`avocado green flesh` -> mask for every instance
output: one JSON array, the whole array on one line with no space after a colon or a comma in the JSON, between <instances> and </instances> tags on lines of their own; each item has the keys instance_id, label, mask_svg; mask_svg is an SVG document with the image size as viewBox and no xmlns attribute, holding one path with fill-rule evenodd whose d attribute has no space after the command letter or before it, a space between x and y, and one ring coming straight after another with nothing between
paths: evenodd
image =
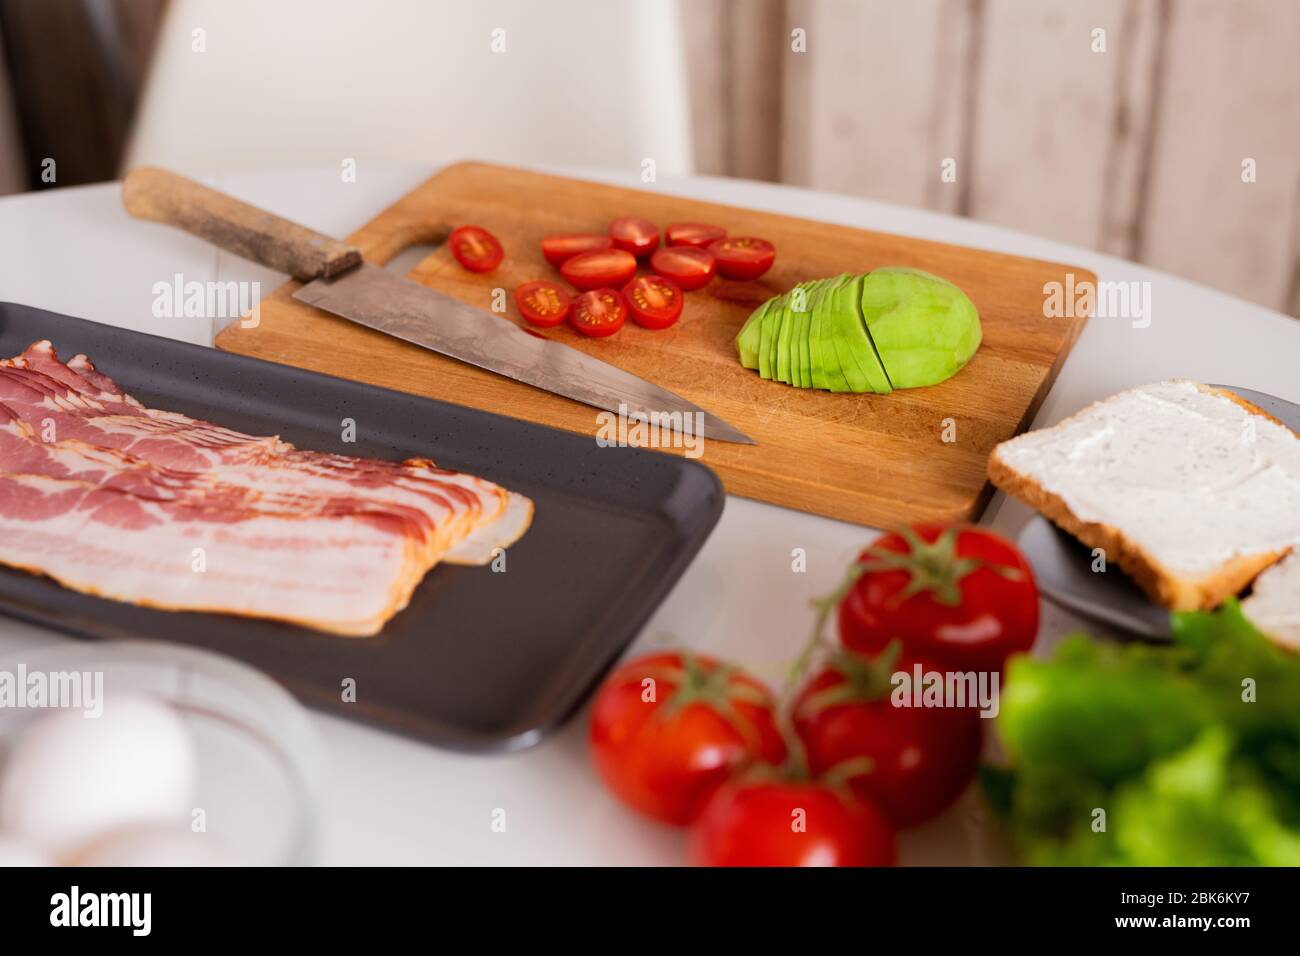
<instances>
[{"instance_id":1,"label":"avocado green flesh","mask_svg":"<svg viewBox=\"0 0 1300 956\"><path fill-rule=\"evenodd\" d=\"M796 327L796 334L798 345L798 354L792 358L797 366L797 372L796 383L802 387L811 388L811 359L810 338L811 324L813 312L810 308L806 308L802 313L798 313L798 321Z\"/></svg>"},{"instance_id":2,"label":"avocado green flesh","mask_svg":"<svg viewBox=\"0 0 1300 956\"><path fill-rule=\"evenodd\" d=\"M736 335L736 351L740 353L740 363L746 368L758 368L758 349L763 317L773 302L770 298L760 306L754 310Z\"/></svg>"},{"instance_id":3,"label":"avocado green flesh","mask_svg":"<svg viewBox=\"0 0 1300 956\"><path fill-rule=\"evenodd\" d=\"M784 298L772 306L772 311L767 313L767 319L763 319L763 324L767 326L767 377L776 382L776 339L780 337L781 329L781 322L789 305L789 298Z\"/></svg>"},{"instance_id":4,"label":"avocado green flesh","mask_svg":"<svg viewBox=\"0 0 1300 956\"><path fill-rule=\"evenodd\" d=\"M788 308L788 296L785 296L775 303L765 318L764 323L767 334L767 341L766 352L768 368L768 378L774 381L778 380L776 359L779 334L784 314Z\"/></svg>"},{"instance_id":5,"label":"avocado green flesh","mask_svg":"<svg viewBox=\"0 0 1300 956\"><path fill-rule=\"evenodd\" d=\"M736 343L740 358L743 367L751 369L760 369L758 354L760 343L762 318L769 308L773 300L768 300L756 309L749 317L736 338Z\"/></svg>"},{"instance_id":6,"label":"avocado green flesh","mask_svg":"<svg viewBox=\"0 0 1300 956\"><path fill-rule=\"evenodd\" d=\"M787 384L794 384L791 375L790 354L793 332L797 318L789 303L783 311L778 337L776 353L777 367L777 379Z\"/></svg>"},{"instance_id":7,"label":"avocado green flesh","mask_svg":"<svg viewBox=\"0 0 1300 956\"><path fill-rule=\"evenodd\" d=\"M886 267L864 275L847 273L830 278L800 283L784 295L773 297L753 312L735 339L742 365L757 369L761 377L801 387L834 391L889 393L892 389L918 387L941 382L962 368L980 345L982 333L976 308L960 289L942 278L914 269Z\"/></svg>"},{"instance_id":8,"label":"avocado green flesh","mask_svg":"<svg viewBox=\"0 0 1300 956\"><path fill-rule=\"evenodd\" d=\"M980 345L982 332L975 306L958 287L938 277L918 270L898 268L881 268L870 273L862 282L861 303L863 320L890 380L898 389L932 385L949 378L965 365Z\"/></svg>"},{"instance_id":9,"label":"avocado green flesh","mask_svg":"<svg viewBox=\"0 0 1300 956\"><path fill-rule=\"evenodd\" d=\"M858 311L862 281L860 277L851 276L835 289L828 302L829 340L835 347L843 374L852 392L874 392L886 394L892 391L890 380L882 365Z\"/></svg>"},{"instance_id":10,"label":"avocado green flesh","mask_svg":"<svg viewBox=\"0 0 1300 956\"><path fill-rule=\"evenodd\" d=\"M819 291L825 283L823 279L801 284L804 294L802 309L794 309L795 304L792 296L792 311L796 318L795 335L798 345L792 356L792 365L797 373L794 384L804 387L812 387L811 323L814 315L814 300Z\"/></svg>"},{"instance_id":11,"label":"avocado green flesh","mask_svg":"<svg viewBox=\"0 0 1300 956\"><path fill-rule=\"evenodd\" d=\"M799 344L799 331L807 315L807 305L809 290L815 283L802 283L784 297L784 303L776 347L776 378L786 383L798 386L801 382L798 365L800 351Z\"/></svg>"},{"instance_id":12,"label":"avocado green flesh","mask_svg":"<svg viewBox=\"0 0 1300 956\"><path fill-rule=\"evenodd\" d=\"M824 383L821 387L837 393L851 391L851 387L843 372L841 361L833 340L836 317L831 314L830 307L836 288L845 276L839 276L816 283L810 298L810 306L816 331L812 344L818 351L819 376Z\"/></svg>"},{"instance_id":13,"label":"avocado green flesh","mask_svg":"<svg viewBox=\"0 0 1300 956\"><path fill-rule=\"evenodd\" d=\"M760 338L758 352L759 372L761 378L769 381L772 377L770 360L771 353L772 314L782 307L783 296L767 301L763 314L759 318L759 334Z\"/></svg>"},{"instance_id":14,"label":"avocado green flesh","mask_svg":"<svg viewBox=\"0 0 1300 956\"><path fill-rule=\"evenodd\" d=\"M781 381L778 368L778 357L780 353L780 335L789 306L787 301L782 303L780 310L774 310L769 321L771 325L769 349L769 361L771 378L775 381Z\"/></svg>"}]
</instances>

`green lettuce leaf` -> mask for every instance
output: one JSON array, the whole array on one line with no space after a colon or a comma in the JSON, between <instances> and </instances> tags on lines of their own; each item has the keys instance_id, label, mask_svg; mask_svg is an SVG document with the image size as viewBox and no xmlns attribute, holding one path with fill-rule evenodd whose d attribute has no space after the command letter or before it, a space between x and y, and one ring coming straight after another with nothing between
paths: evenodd
<instances>
[{"instance_id":1,"label":"green lettuce leaf","mask_svg":"<svg viewBox=\"0 0 1300 956\"><path fill-rule=\"evenodd\" d=\"M1235 865L1300 863L1300 659L1272 645L1231 602L1215 614L1175 614L1173 647L1103 643L1078 635L1065 639L1050 661L1019 657L1010 662L997 726L1010 766L983 773L985 791L1027 861L1040 864L1099 865Z\"/></svg>"}]
</instances>

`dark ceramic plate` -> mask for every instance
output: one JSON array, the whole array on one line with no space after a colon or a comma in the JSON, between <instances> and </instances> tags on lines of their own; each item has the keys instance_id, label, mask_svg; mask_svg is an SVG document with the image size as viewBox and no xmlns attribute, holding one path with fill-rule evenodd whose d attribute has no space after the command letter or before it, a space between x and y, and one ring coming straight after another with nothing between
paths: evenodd
<instances>
[{"instance_id":1,"label":"dark ceramic plate","mask_svg":"<svg viewBox=\"0 0 1300 956\"><path fill-rule=\"evenodd\" d=\"M698 551L721 515L725 494L714 472L696 462L651 451L598 447L593 439L449 404L16 305L0 303L0 356L16 355L36 339L49 338L65 360L80 351L145 404L185 413L255 434L277 434L303 448L396 460L424 454L446 467L480 475L533 498L537 509L530 531L508 551L506 571L438 565L421 583L408 606L375 638L342 638L269 621L210 614L159 611L78 594L37 575L0 567L0 612L87 638L153 638L177 641L230 654L272 675L310 705L458 749L486 750L528 747L567 716L639 631ZM342 418L359 422L356 443L341 442ZM356 681L356 702L343 703L341 685L347 677Z\"/></svg>"},{"instance_id":2,"label":"dark ceramic plate","mask_svg":"<svg viewBox=\"0 0 1300 956\"><path fill-rule=\"evenodd\" d=\"M1092 552L1071 536L1040 515L1035 515L1022 530L1017 542L1033 567L1041 591L1053 602L1075 612L1132 634L1155 639L1168 639L1170 635L1169 612L1151 602L1139 588L1116 567L1104 573L1092 573ZM1264 393L1233 386L1215 386L1229 390L1276 417L1294 430L1300 431L1300 406Z\"/></svg>"}]
</instances>

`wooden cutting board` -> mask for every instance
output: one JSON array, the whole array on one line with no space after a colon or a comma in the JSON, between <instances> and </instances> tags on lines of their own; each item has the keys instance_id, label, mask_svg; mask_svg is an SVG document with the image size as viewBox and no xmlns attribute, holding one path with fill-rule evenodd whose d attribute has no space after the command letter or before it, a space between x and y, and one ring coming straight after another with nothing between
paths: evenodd
<instances>
[{"instance_id":1,"label":"wooden cutting board","mask_svg":"<svg viewBox=\"0 0 1300 956\"><path fill-rule=\"evenodd\" d=\"M1029 424L1079 333L1085 317L1045 317L1045 283L1096 281L1093 273L1080 268L680 198L651 189L633 190L480 163L462 163L445 168L349 237L369 262L382 263L413 243L442 242L451 228L468 222L484 226L501 239L506 260L492 275L469 274L442 245L410 272L411 277L485 310L504 300L510 318L522 324L511 295L519 282L559 276L542 258L538 243L551 232L604 232L612 217L642 215L662 227L679 220L719 224L734 235L759 235L775 243L778 253L773 269L752 283L716 279L705 289L689 293L682 317L670 330L651 332L630 323L614 337L591 341L565 326L546 334L674 391L727 420L757 441L754 447L706 440L702 460L718 473L730 493L877 527L926 519L974 519L992 494L984 473L990 449ZM879 395L843 395L765 381L739 364L732 340L752 309L801 280L898 264L925 269L957 283L977 305L983 325L984 343L965 369L938 386ZM222 349L595 435L599 427L596 410L438 355L326 314L290 298L300 284L290 281L263 300L256 328L234 324L216 338Z\"/></svg>"}]
</instances>

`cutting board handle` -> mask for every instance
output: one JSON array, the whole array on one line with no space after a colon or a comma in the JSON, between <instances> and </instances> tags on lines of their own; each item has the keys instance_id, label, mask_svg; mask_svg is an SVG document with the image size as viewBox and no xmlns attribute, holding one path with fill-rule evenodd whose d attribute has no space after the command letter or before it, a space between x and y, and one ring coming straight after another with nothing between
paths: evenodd
<instances>
[{"instance_id":1,"label":"cutting board handle","mask_svg":"<svg viewBox=\"0 0 1300 956\"><path fill-rule=\"evenodd\" d=\"M356 248L164 169L146 166L133 169L123 180L122 195L126 212L135 217L179 227L228 251L304 281L335 275L361 263L361 254Z\"/></svg>"}]
</instances>

